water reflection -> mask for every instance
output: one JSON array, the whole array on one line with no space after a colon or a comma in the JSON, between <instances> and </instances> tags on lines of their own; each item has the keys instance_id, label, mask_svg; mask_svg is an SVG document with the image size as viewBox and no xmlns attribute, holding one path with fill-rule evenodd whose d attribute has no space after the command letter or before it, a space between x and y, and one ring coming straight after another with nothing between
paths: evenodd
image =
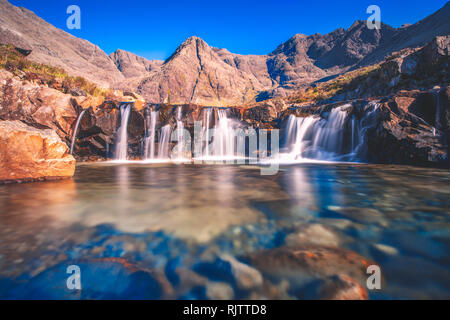
<instances>
[{"instance_id":1,"label":"water reflection","mask_svg":"<svg viewBox=\"0 0 450 320\"><path fill-rule=\"evenodd\" d=\"M326 277L344 268L362 282L352 264L340 259L354 255L359 262L372 260L381 265L386 281L383 291L370 293L372 298L442 298L450 296L450 220L450 171L417 168L356 165L299 165L282 167L280 172L273 176L261 176L259 167L237 166L150 164L117 165L111 164L79 165L74 180L0 186L0 297L28 297L29 290L22 287L18 294L16 279L36 284L40 276L48 278L58 270L59 264L82 260L90 266L104 270L104 264L120 273L124 264L133 264L137 268L151 269L164 294L151 297L194 298L212 298L205 293L211 284L210 268L222 267L225 256L242 258L263 274L267 285L245 291L235 288L237 278L231 282L234 298L306 298L305 279ZM303 264L280 251L265 253L269 249L286 246L319 254L324 260L313 265ZM198 286L206 288L203 294L189 291ZM64 293L55 293L57 298L66 297ZM282 268L277 261L286 261ZM330 261L336 261L337 270Z\"/></svg>"}]
</instances>

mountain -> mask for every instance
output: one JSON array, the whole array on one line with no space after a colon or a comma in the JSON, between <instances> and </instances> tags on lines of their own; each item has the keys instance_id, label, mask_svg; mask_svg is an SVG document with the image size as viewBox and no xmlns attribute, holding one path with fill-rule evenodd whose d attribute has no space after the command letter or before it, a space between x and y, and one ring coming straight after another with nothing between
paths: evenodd
<instances>
[{"instance_id":1,"label":"mountain","mask_svg":"<svg viewBox=\"0 0 450 320\"><path fill-rule=\"evenodd\" d=\"M411 48L423 46L437 36L444 36L450 34L450 2L447 2L440 10L420 21L412 25L407 25L400 28L396 29L390 40L384 42L359 62L355 67L370 65L381 61L393 52L395 52L405 48Z\"/></svg>"},{"instance_id":2,"label":"mountain","mask_svg":"<svg viewBox=\"0 0 450 320\"><path fill-rule=\"evenodd\" d=\"M109 55L113 61L116 66L122 73L126 78L138 77L147 75L150 72L156 69L160 68L164 61L158 60L149 60L127 51L119 49Z\"/></svg>"},{"instance_id":3,"label":"mountain","mask_svg":"<svg viewBox=\"0 0 450 320\"><path fill-rule=\"evenodd\" d=\"M316 34L310 36L297 34L267 55L241 55L232 53L227 50L211 47L202 40L196 37L186 40L160 68L155 68L151 74L123 82L120 87L136 91L149 101L160 102L208 104L216 105L239 104L280 96L286 96L316 81L329 78L359 67L380 62L393 52L406 48L422 46L437 36L450 34L450 3L447 3L443 8L418 23L395 28L383 23L380 29L368 29L365 21L357 21L347 29L340 28L326 35Z\"/></svg>"},{"instance_id":4,"label":"mountain","mask_svg":"<svg viewBox=\"0 0 450 320\"><path fill-rule=\"evenodd\" d=\"M32 51L28 58L33 61L63 68L72 75L81 76L98 84L105 87L109 87L113 82L123 80L124 76L116 67L111 59L97 46L85 40L77 38L64 31L53 26L37 16L32 12L24 8L14 6L5 0L0 0L0 43L11 44L18 47Z\"/></svg>"},{"instance_id":5,"label":"mountain","mask_svg":"<svg viewBox=\"0 0 450 320\"><path fill-rule=\"evenodd\" d=\"M212 47L198 37L190 37L165 61L152 61L120 49L108 56L100 48L89 42L75 37L54 27L24 8L15 7L4 0L0 0L0 43L8 43L24 49L32 50L30 58L35 61L64 68L71 75L79 75L104 86L119 89L133 91L141 95L149 102L191 103L209 105L238 105L270 98L289 95L316 82L332 78L347 71L380 62L395 51L423 46L437 36L450 34L450 2L434 14L414 24L395 28L383 23L379 30L367 28L365 21L357 21L347 29L340 28L325 35L317 34L311 35L297 34L277 47L273 52L265 55L243 55L232 53L225 49Z\"/></svg>"},{"instance_id":6,"label":"mountain","mask_svg":"<svg viewBox=\"0 0 450 320\"><path fill-rule=\"evenodd\" d=\"M124 81L120 87L124 89L131 89L142 95L148 101L155 102L186 103L218 105L238 105L253 100L258 93L265 88L253 74L245 72L225 62L218 53L203 40L195 36L187 39L164 63L161 67L156 69L143 78L130 78Z\"/></svg>"}]
</instances>

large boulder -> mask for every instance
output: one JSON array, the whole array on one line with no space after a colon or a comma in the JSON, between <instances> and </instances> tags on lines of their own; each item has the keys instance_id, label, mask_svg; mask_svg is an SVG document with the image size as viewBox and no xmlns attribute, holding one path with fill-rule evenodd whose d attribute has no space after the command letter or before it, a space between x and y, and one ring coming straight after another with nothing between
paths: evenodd
<instances>
[{"instance_id":1,"label":"large boulder","mask_svg":"<svg viewBox=\"0 0 450 320\"><path fill-rule=\"evenodd\" d=\"M68 154L68 148L53 130L47 129L38 129L27 125L19 121L0 121L0 182L14 182L43 180L59 178L64 178L73 176L75 169L75 160L72 156Z\"/></svg>"}]
</instances>

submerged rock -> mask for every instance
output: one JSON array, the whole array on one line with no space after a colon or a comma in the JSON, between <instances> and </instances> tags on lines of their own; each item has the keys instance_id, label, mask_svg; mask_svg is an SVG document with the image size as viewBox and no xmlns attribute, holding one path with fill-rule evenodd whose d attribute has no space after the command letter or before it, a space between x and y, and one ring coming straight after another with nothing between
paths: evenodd
<instances>
[{"instance_id":1,"label":"submerged rock","mask_svg":"<svg viewBox=\"0 0 450 320\"><path fill-rule=\"evenodd\" d=\"M109 300L122 299L159 299L167 297L168 291L163 282L157 274L151 270L147 270L141 269L123 259L92 259L94 260L76 262L70 261L62 263L44 271L27 282L23 284L18 284L10 291L6 292L8 297L14 299L44 299L53 300L68 299L72 300L85 299L105 299ZM69 289L67 285L68 279L73 273L68 273L67 268L72 265L79 266L81 290Z\"/></svg>"},{"instance_id":2,"label":"submerged rock","mask_svg":"<svg viewBox=\"0 0 450 320\"><path fill-rule=\"evenodd\" d=\"M68 154L68 147L61 140L55 132L49 129L44 130L31 127L19 121L0 121L0 181L13 181L17 182L24 181L45 180L59 178L64 178L73 176L75 169L75 160L72 156Z\"/></svg>"},{"instance_id":3,"label":"submerged rock","mask_svg":"<svg viewBox=\"0 0 450 320\"><path fill-rule=\"evenodd\" d=\"M231 271L238 287L242 289L250 289L258 287L262 285L263 279L261 273L257 270L237 260L233 257L229 255L222 255L221 259L229 263L231 267Z\"/></svg>"},{"instance_id":4,"label":"submerged rock","mask_svg":"<svg viewBox=\"0 0 450 320\"><path fill-rule=\"evenodd\" d=\"M234 297L234 293L233 289L230 285L226 283L216 282L209 282L206 287L206 294L209 299L216 300L232 300Z\"/></svg>"},{"instance_id":5,"label":"submerged rock","mask_svg":"<svg viewBox=\"0 0 450 320\"><path fill-rule=\"evenodd\" d=\"M328 300L367 300L369 296L367 290L356 281L353 279L345 275L335 275L318 282L317 290L313 290L314 296L310 298Z\"/></svg>"},{"instance_id":6,"label":"submerged rock","mask_svg":"<svg viewBox=\"0 0 450 320\"><path fill-rule=\"evenodd\" d=\"M239 261L231 255L223 255L218 257L213 261L200 262L193 266L193 270L204 277L208 278L211 281L223 283L227 283L237 290L245 291L259 289L263 284L263 278L260 272L256 269L246 264Z\"/></svg>"},{"instance_id":7,"label":"submerged rock","mask_svg":"<svg viewBox=\"0 0 450 320\"><path fill-rule=\"evenodd\" d=\"M264 277L275 283L285 280L289 282L289 291L299 297L304 297L311 290L309 286L326 278L337 276L341 277L340 282L348 283L348 280L342 280L343 275L356 281L362 285L367 279L366 271L368 266L374 263L352 251L335 247L331 247L314 245L301 245L303 246L283 247L269 250L254 254L247 258L251 264L261 271ZM353 287L345 285L344 287ZM327 298L332 296L328 294Z\"/></svg>"},{"instance_id":8,"label":"submerged rock","mask_svg":"<svg viewBox=\"0 0 450 320\"><path fill-rule=\"evenodd\" d=\"M337 246L341 244L342 240L339 234L330 227L319 224L309 224L300 227L286 238L286 242L288 245L303 244L310 244L332 246Z\"/></svg>"}]
</instances>

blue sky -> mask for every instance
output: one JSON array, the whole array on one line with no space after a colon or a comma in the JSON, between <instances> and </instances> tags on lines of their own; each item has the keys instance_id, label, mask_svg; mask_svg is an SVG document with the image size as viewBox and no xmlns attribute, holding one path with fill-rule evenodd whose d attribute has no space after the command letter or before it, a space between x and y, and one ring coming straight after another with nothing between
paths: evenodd
<instances>
[{"instance_id":1,"label":"blue sky","mask_svg":"<svg viewBox=\"0 0 450 320\"><path fill-rule=\"evenodd\" d=\"M194 35L201 37L210 45L227 49L234 53L247 54L267 54L274 50L277 46L297 33L311 34L318 33L328 33L339 27L348 28L356 19L367 19L366 8L373 3L381 8L382 21L396 27L406 23L414 23L441 8L446 2L445 0L372 0L368 1L362 0L355 1L345 0L298 0L294 1L274 0L239 0L215 1L191 0L187 1L169 0L130 0L126 1L108 0L9 0L12 4L29 9L50 23L78 37L86 39L102 48L108 54L119 48L130 51L150 59L165 59L188 37ZM66 8L73 3L81 8L81 30L69 30L66 26Z\"/></svg>"}]
</instances>

